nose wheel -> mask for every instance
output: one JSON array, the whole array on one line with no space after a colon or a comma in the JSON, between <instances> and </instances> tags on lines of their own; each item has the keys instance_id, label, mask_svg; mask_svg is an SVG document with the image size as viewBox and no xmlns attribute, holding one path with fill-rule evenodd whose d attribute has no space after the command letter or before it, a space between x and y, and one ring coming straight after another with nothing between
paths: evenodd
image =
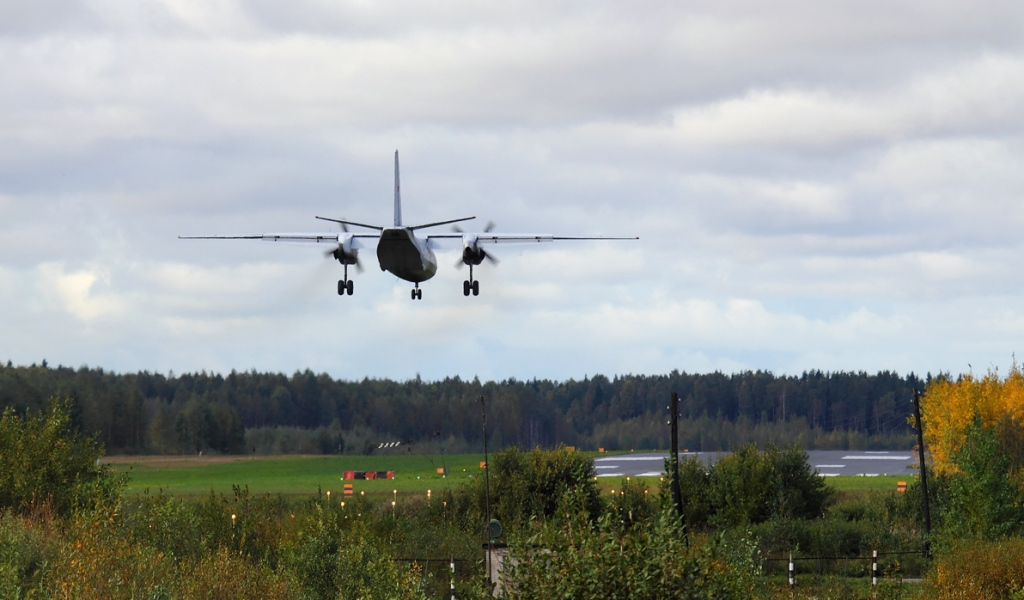
<instances>
[{"instance_id":1,"label":"nose wheel","mask_svg":"<svg viewBox=\"0 0 1024 600\"><path fill-rule=\"evenodd\" d=\"M422 300L422 290L418 287L418 283L416 283L416 287L411 291L411 300Z\"/></svg>"},{"instance_id":2,"label":"nose wheel","mask_svg":"<svg viewBox=\"0 0 1024 600\"><path fill-rule=\"evenodd\" d=\"M464 295L468 297L472 292L473 296L479 296L479 281L473 279L473 266L471 263L470 268L470 279L464 281L463 289Z\"/></svg>"},{"instance_id":3,"label":"nose wheel","mask_svg":"<svg viewBox=\"0 0 1024 600\"><path fill-rule=\"evenodd\" d=\"M345 279L338 281L337 289L338 295L343 296L347 294L349 296L353 295L354 288L354 284L353 280L348 279L347 274L347 265L345 265Z\"/></svg>"}]
</instances>

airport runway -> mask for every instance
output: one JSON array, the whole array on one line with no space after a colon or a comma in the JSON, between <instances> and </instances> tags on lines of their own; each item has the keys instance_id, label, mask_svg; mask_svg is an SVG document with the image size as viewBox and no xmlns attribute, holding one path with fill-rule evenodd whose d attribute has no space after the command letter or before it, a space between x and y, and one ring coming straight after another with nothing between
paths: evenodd
<instances>
[{"instance_id":1,"label":"airport runway","mask_svg":"<svg viewBox=\"0 0 1024 600\"><path fill-rule=\"evenodd\" d=\"M912 451L808 451L810 465L823 476L846 476L913 475L918 472L913 467L918 459ZM664 468L664 462L668 457L668 453L636 453L595 458L595 467L598 477L653 476L660 476ZM728 453L706 452L680 453L680 460L690 457L696 457L703 461L712 463Z\"/></svg>"}]
</instances>

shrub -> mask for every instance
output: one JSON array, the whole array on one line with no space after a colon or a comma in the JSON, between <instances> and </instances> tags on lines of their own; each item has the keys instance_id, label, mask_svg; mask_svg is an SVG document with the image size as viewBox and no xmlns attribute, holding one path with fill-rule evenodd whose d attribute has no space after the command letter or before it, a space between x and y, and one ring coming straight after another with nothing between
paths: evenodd
<instances>
[{"instance_id":1,"label":"shrub","mask_svg":"<svg viewBox=\"0 0 1024 600\"><path fill-rule=\"evenodd\" d=\"M624 526L629 527L651 520L657 513L657 500L651 496L648 486L639 478L633 479L622 479L620 489L611 495L608 509L616 520Z\"/></svg>"},{"instance_id":2,"label":"shrub","mask_svg":"<svg viewBox=\"0 0 1024 600\"><path fill-rule=\"evenodd\" d=\"M807 519L821 517L833 499L833 492L808 464L806 452L795 444L782 449L770 445L761 453L752 444L718 460L714 465L706 465L695 458L683 461L680 466L680 477L684 507L689 525L698 527L707 526L722 528L752 523L760 523L772 519Z\"/></svg>"},{"instance_id":3,"label":"shrub","mask_svg":"<svg viewBox=\"0 0 1024 600\"><path fill-rule=\"evenodd\" d=\"M595 519L602 508L596 484L592 459L582 454L563 449L549 450L536 449L525 454L517 448L513 447L492 454L490 458L490 496L492 517L500 519L506 528L525 525L531 517L543 519L555 516L562 497L568 493L584 497L584 508L591 519ZM485 485L482 478L472 485L471 492L481 515L485 509Z\"/></svg>"},{"instance_id":4,"label":"shrub","mask_svg":"<svg viewBox=\"0 0 1024 600\"><path fill-rule=\"evenodd\" d=\"M341 533L326 520L322 510L317 506L300 531L291 553L289 562L305 592L305 597L318 600L328 600L338 597L338 555Z\"/></svg>"},{"instance_id":5,"label":"shrub","mask_svg":"<svg viewBox=\"0 0 1024 600\"><path fill-rule=\"evenodd\" d=\"M228 497L211 493L200 501L186 501L166 496L162 491L152 496L147 489L140 497L125 502L121 527L137 542L149 545L178 560L196 560L221 548L226 548L254 560L262 560L272 567L276 566L280 547L284 533L282 516L285 512L285 503L281 498L268 496L253 498L246 487L233 486L233 495Z\"/></svg>"},{"instance_id":6,"label":"shrub","mask_svg":"<svg viewBox=\"0 0 1024 600\"><path fill-rule=\"evenodd\" d=\"M523 599L573 598L578 600L621 598L636 599L749 598L754 590L753 574L742 570L737 565L745 562L727 560L719 543L697 539L691 547L685 546L678 518L669 510L664 510L652 521L629 528L622 528L610 514L601 515L595 527L575 527L572 519L565 519L560 526L549 522L540 533L514 543L507 564L504 582L510 594Z\"/></svg>"},{"instance_id":7,"label":"shrub","mask_svg":"<svg viewBox=\"0 0 1024 600\"><path fill-rule=\"evenodd\" d=\"M336 579L340 598L347 600L358 600L384 598L399 600L425 599L424 584L418 566L400 566L379 538L372 536L362 524L356 524L340 540L336 562Z\"/></svg>"},{"instance_id":8,"label":"shrub","mask_svg":"<svg viewBox=\"0 0 1024 600\"><path fill-rule=\"evenodd\" d=\"M1010 459L996 435L996 427L984 427L980 416L976 415L966 430L962 444L953 454L953 463L957 470L949 476L948 503L943 508L944 516L943 523L946 534L959 538L973 536L991 539L1020 530L1020 522L1024 514L1015 503L1017 493L1011 480Z\"/></svg>"},{"instance_id":9,"label":"shrub","mask_svg":"<svg viewBox=\"0 0 1024 600\"><path fill-rule=\"evenodd\" d=\"M84 600L111 600L143 598L170 598L176 573L172 562L153 548L131 543L116 527L116 515L97 513L75 518L68 526L53 562L47 570L45 581L46 592L51 596Z\"/></svg>"},{"instance_id":10,"label":"shrub","mask_svg":"<svg viewBox=\"0 0 1024 600\"><path fill-rule=\"evenodd\" d=\"M273 571L261 564L255 564L224 548L204 556L201 560L181 565L173 596L182 600L278 600L290 600L298 597L298 591L284 573Z\"/></svg>"},{"instance_id":11,"label":"shrub","mask_svg":"<svg viewBox=\"0 0 1024 600\"><path fill-rule=\"evenodd\" d=\"M29 517L9 514L0 515L0 598L22 598L25 592L38 589L47 564L51 560L54 553L53 542L59 537L55 529L51 516L44 513Z\"/></svg>"},{"instance_id":12,"label":"shrub","mask_svg":"<svg viewBox=\"0 0 1024 600\"><path fill-rule=\"evenodd\" d=\"M933 590L932 596L940 600L967 599L976 600L1015 599L1021 596L1024 589L1024 538L1009 538L997 541L965 541L950 547L937 557L934 569L929 576L929 584Z\"/></svg>"},{"instance_id":13,"label":"shrub","mask_svg":"<svg viewBox=\"0 0 1024 600\"><path fill-rule=\"evenodd\" d=\"M67 398L54 398L50 402L48 409L42 414L29 413L20 418L9 406L0 418L0 497L0 508L10 508L24 513L34 506L48 504L59 514L67 514L77 509L115 504L126 476L113 474L108 468L98 465L98 460L103 454L103 449L93 436L88 438L72 428L71 403Z\"/></svg>"}]
</instances>

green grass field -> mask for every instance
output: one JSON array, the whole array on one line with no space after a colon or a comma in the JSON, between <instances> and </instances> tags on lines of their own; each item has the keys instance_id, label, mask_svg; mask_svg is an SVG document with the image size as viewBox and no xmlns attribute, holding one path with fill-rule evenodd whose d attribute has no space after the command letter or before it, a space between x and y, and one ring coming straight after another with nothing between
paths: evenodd
<instances>
[{"instance_id":1,"label":"green grass field","mask_svg":"<svg viewBox=\"0 0 1024 600\"><path fill-rule=\"evenodd\" d=\"M903 481L909 485L913 480L915 476L911 475L903 475L901 476L879 476L867 477L863 476L833 477L826 478L828 483L837 490L844 491L877 490L896 490L898 482Z\"/></svg>"},{"instance_id":2,"label":"green grass field","mask_svg":"<svg viewBox=\"0 0 1024 600\"><path fill-rule=\"evenodd\" d=\"M343 483L353 483L355 491L373 495L391 495L396 488L400 494L425 493L429 489L439 492L449 487L453 489L481 475L482 455L447 455L443 460L450 473L446 478L436 472L442 465L441 456L422 456L396 455L392 456L280 456L251 459L235 459L231 457L190 458L162 457L109 457L104 461L118 471L127 472L131 478L125 493L136 494L148 489L153 492L159 489L176 496L191 496L208 494L212 488L217 493L230 493L232 485L247 486L253 494L276 494L303 496L315 494L318 488L340 495ZM396 477L392 480L371 480L341 481L344 470L371 471L395 471Z\"/></svg>"},{"instance_id":3,"label":"green grass field","mask_svg":"<svg viewBox=\"0 0 1024 600\"><path fill-rule=\"evenodd\" d=\"M281 494L291 496L314 495L319 487L324 493L341 494L343 470L396 471L395 480L353 480L355 492L375 496L392 495L396 489L399 495L425 494L428 489L436 493L459 486L483 475L479 465L484 456L474 454L446 455L443 462L449 469L449 476L443 477L435 471L443 465L441 455L395 455L374 456L279 456L250 458L236 457L170 457L162 456L142 457L120 456L107 457L104 461L118 471L128 472L131 479L125 493L138 494L148 488L152 493L160 489L174 496L194 496L208 494L212 488L216 493L230 494L232 485L247 486L253 494ZM896 489L897 481L909 481L910 477L881 476L877 477L829 477L828 484L841 491L880 490ZM600 486L603 491L619 485L619 479L601 478ZM645 478L651 488L658 488L659 477Z\"/></svg>"}]
</instances>

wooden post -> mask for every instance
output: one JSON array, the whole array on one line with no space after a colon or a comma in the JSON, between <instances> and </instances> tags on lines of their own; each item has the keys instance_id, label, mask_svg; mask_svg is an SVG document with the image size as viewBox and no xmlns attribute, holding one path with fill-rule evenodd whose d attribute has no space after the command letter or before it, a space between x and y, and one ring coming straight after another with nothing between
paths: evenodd
<instances>
[{"instance_id":1,"label":"wooden post","mask_svg":"<svg viewBox=\"0 0 1024 600\"><path fill-rule=\"evenodd\" d=\"M922 554L924 558L930 558L930 536L931 524L929 506L929 499L927 483L927 474L925 460L925 449L923 437L923 432L920 409L920 393L915 387L913 390L913 399L918 440L919 464L922 487L923 501L923 507L925 523L925 538L922 547Z\"/></svg>"}]
</instances>

